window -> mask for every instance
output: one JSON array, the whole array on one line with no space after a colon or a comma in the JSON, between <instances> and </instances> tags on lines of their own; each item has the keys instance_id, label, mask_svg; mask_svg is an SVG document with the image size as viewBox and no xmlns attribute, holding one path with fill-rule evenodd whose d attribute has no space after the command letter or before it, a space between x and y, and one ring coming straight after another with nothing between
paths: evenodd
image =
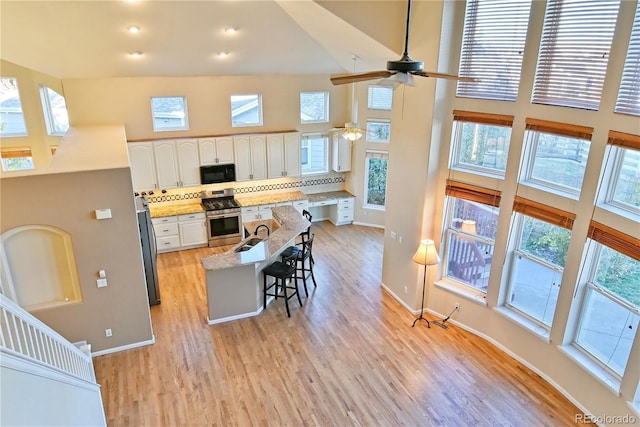
<instances>
[{"instance_id":1,"label":"window","mask_svg":"<svg viewBox=\"0 0 640 427\"><path fill-rule=\"evenodd\" d=\"M152 97L151 100L152 108L153 128L154 132L165 131L189 130L186 97Z\"/></svg>"},{"instance_id":2,"label":"window","mask_svg":"<svg viewBox=\"0 0 640 427\"><path fill-rule=\"evenodd\" d=\"M500 193L496 191L448 180L446 190L447 198L445 219L446 223L444 239L445 246L444 265L444 276L454 281L484 293L487 289L494 248L495 237L498 220L498 208L500 201Z\"/></svg>"},{"instance_id":3,"label":"window","mask_svg":"<svg viewBox=\"0 0 640 427\"><path fill-rule=\"evenodd\" d=\"M389 143L390 139L390 120L386 119L367 119L366 130L366 141L376 143Z\"/></svg>"},{"instance_id":4,"label":"window","mask_svg":"<svg viewBox=\"0 0 640 427\"><path fill-rule=\"evenodd\" d=\"M329 121L329 92L300 92L300 108L301 122L302 124L313 123L325 123Z\"/></svg>"},{"instance_id":5,"label":"window","mask_svg":"<svg viewBox=\"0 0 640 427\"><path fill-rule=\"evenodd\" d=\"M461 97L512 101L516 100L519 86L524 48L528 24L531 1L479 0L467 0L466 7L464 29L460 61L459 75L479 79L479 82L457 82L457 95Z\"/></svg>"},{"instance_id":6,"label":"window","mask_svg":"<svg viewBox=\"0 0 640 427\"><path fill-rule=\"evenodd\" d=\"M368 88L368 109L373 110L383 110L390 111L392 110L393 88L389 86L369 85Z\"/></svg>"},{"instance_id":7,"label":"window","mask_svg":"<svg viewBox=\"0 0 640 427\"><path fill-rule=\"evenodd\" d=\"M580 193L590 147L590 140L593 129L585 127L527 118L526 122L527 136L527 147L525 175L524 180L562 193L570 197L577 197Z\"/></svg>"},{"instance_id":8,"label":"window","mask_svg":"<svg viewBox=\"0 0 640 427\"><path fill-rule=\"evenodd\" d=\"M10 147L0 149L1 161L3 171L13 171L34 169L34 166L30 147Z\"/></svg>"},{"instance_id":9,"label":"window","mask_svg":"<svg viewBox=\"0 0 640 427\"><path fill-rule=\"evenodd\" d=\"M231 107L232 127L262 126L263 124L262 99L260 94L249 94L245 95L231 95Z\"/></svg>"},{"instance_id":10,"label":"window","mask_svg":"<svg viewBox=\"0 0 640 427\"><path fill-rule=\"evenodd\" d=\"M535 76L532 103L580 108L590 110L598 110L616 22L620 0L548 0L545 16L542 37Z\"/></svg>"},{"instance_id":11,"label":"window","mask_svg":"<svg viewBox=\"0 0 640 427\"><path fill-rule=\"evenodd\" d=\"M363 207L383 210L385 206L386 196L387 168L388 164L388 152L384 151L379 151L367 150L365 153L365 203Z\"/></svg>"},{"instance_id":12,"label":"window","mask_svg":"<svg viewBox=\"0 0 640 427\"><path fill-rule=\"evenodd\" d=\"M328 173L328 148L329 136L322 134L303 134L301 137L301 169L303 175L312 174Z\"/></svg>"},{"instance_id":13,"label":"window","mask_svg":"<svg viewBox=\"0 0 640 427\"><path fill-rule=\"evenodd\" d=\"M609 134L608 143L611 147L613 160L612 165L606 165L607 173L611 175L610 182L607 192L605 204L625 210L640 216L640 136L623 133L610 130Z\"/></svg>"},{"instance_id":14,"label":"window","mask_svg":"<svg viewBox=\"0 0 640 427\"><path fill-rule=\"evenodd\" d=\"M49 87L44 86L40 86L40 92L43 111L48 134L49 135L64 135L69 127L69 123L66 105L64 97Z\"/></svg>"},{"instance_id":15,"label":"window","mask_svg":"<svg viewBox=\"0 0 640 427\"><path fill-rule=\"evenodd\" d=\"M0 78L0 136L6 137L27 136L27 131L24 118L17 81L15 78L3 78Z\"/></svg>"},{"instance_id":16,"label":"window","mask_svg":"<svg viewBox=\"0 0 640 427\"><path fill-rule=\"evenodd\" d=\"M573 345L593 358L610 373L621 379L628 361L630 352L640 319L640 256L635 248L634 238L592 221L589 233L591 247L586 266L587 276L581 313L574 339Z\"/></svg>"},{"instance_id":17,"label":"window","mask_svg":"<svg viewBox=\"0 0 640 427\"><path fill-rule=\"evenodd\" d=\"M456 110L454 114L454 128L452 146L451 167L476 172L486 173L501 176L505 173L513 120L513 116L469 112Z\"/></svg>"},{"instance_id":18,"label":"window","mask_svg":"<svg viewBox=\"0 0 640 427\"><path fill-rule=\"evenodd\" d=\"M515 214L514 223L514 248L511 254L510 271L505 305L537 324L548 330L552 324L564 268L565 261L575 215L516 196L514 207Z\"/></svg>"},{"instance_id":19,"label":"window","mask_svg":"<svg viewBox=\"0 0 640 427\"><path fill-rule=\"evenodd\" d=\"M624 67L615 110L616 112L640 116L640 3L638 3L636 10L633 26L628 49Z\"/></svg>"}]
</instances>

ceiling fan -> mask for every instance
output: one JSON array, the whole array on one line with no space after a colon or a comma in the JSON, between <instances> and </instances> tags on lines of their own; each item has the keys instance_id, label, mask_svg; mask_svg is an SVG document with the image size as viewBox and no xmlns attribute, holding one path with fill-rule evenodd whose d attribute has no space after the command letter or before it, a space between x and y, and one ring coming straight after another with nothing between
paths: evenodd
<instances>
[{"instance_id":1,"label":"ceiling fan","mask_svg":"<svg viewBox=\"0 0 640 427\"><path fill-rule=\"evenodd\" d=\"M359 73L339 74L331 75L330 80L335 85L340 85L370 80L374 80L392 77L399 82L405 84L413 84L413 76L442 78L456 80L471 82L477 81L476 79L449 74L428 71L424 71L424 62L412 60L409 56L408 51L409 32L411 13L411 0L408 1L404 51L402 56L399 60L387 62L387 70Z\"/></svg>"}]
</instances>

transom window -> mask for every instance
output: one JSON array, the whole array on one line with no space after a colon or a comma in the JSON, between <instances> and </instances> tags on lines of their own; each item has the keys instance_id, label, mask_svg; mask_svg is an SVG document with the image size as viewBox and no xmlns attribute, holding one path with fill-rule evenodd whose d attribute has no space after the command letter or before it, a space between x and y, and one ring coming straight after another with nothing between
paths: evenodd
<instances>
[{"instance_id":1,"label":"transom window","mask_svg":"<svg viewBox=\"0 0 640 427\"><path fill-rule=\"evenodd\" d=\"M245 95L231 95L231 109L232 127L239 127L262 126L263 124L262 98L260 94L247 94Z\"/></svg>"},{"instance_id":2,"label":"transom window","mask_svg":"<svg viewBox=\"0 0 640 427\"><path fill-rule=\"evenodd\" d=\"M16 78L4 77L0 79L0 136L6 137L27 136L27 130L20 97L17 80Z\"/></svg>"},{"instance_id":3,"label":"transom window","mask_svg":"<svg viewBox=\"0 0 640 427\"><path fill-rule=\"evenodd\" d=\"M175 97L151 97L153 128L154 132L168 131L189 130L186 97L173 96Z\"/></svg>"},{"instance_id":4,"label":"transom window","mask_svg":"<svg viewBox=\"0 0 640 427\"><path fill-rule=\"evenodd\" d=\"M382 151L367 150L365 154L365 203L363 207L382 210L385 208L386 198L387 175L388 157L388 152Z\"/></svg>"},{"instance_id":5,"label":"transom window","mask_svg":"<svg viewBox=\"0 0 640 427\"><path fill-rule=\"evenodd\" d=\"M43 112L48 134L51 135L64 135L69 127L69 122L65 99L64 97L54 90L46 86L40 86L40 92Z\"/></svg>"},{"instance_id":6,"label":"transom window","mask_svg":"<svg viewBox=\"0 0 640 427\"><path fill-rule=\"evenodd\" d=\"M302 175L328 173L328 150L329 136L324 134L301 134L301 169Z\"/></svg>"},{"instance_id":7,"label":"transom window","mask_svg":"<svg viewBox=\"0 0 640 427\"><path fill-rule=\"evenodd\" d=\"M302 124L313 123L325 123L329 121L329 92L300 92L300 110L301 122Z\"/></svg>"},{"instance_id":8,"label":"transom window","mask_svg":"<svg viewBox=\"0 0 640 427\"><path fill-rule=\"evenodd\" d=\"M389 86L373 85L368 85L368 109L373 110L383 110L390 111L392 110L393 92L393 88Z\"/></svg>"},{"instance_id":9,"label":"transom window","mask_svg":"<svg viewBox=\"0 0 640 427\"><path fill-rule=\"evenodd\" d=\"M2 168L3 171L13 171L34 169L34 165L31 151L31 147L9 147L0 149L0 156Z\"/></svg>"}]
</instances>

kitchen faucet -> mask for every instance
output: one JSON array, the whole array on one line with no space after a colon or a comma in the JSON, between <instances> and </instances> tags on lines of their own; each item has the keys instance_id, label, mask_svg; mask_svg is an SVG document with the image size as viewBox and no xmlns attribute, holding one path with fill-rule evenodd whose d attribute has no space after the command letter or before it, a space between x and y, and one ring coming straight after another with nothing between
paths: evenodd
<instances>
[{"instance_id":1,"label":"kitchen faucet","mask_svg":"<svg viewBox=\"0 0 640 427\"><path fill-rule=\"evenodd\" d=\"M265 224L261 224L257 226L254 232L254 235L258 236L258 232L261 227L265 227L267 230L267 236L271 235L270 234L270 228Z\"/></svg>"}]
</instances>

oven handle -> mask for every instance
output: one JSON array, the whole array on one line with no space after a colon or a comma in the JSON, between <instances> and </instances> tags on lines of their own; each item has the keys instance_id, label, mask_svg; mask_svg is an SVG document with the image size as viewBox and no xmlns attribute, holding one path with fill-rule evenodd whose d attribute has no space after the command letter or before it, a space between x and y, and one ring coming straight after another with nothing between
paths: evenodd
<instances>
[{"instance_id":1,"label":"oven handle","mask_svg":"<svg viewBox=\"0 0 640 427\"><path fill-rule=\"evenodd\" d=\"M218 214L211 214L207 213L206 217L208 218L206 219L217 219L233 217L237 217L241 216L240 212L236 212L238 213Z\"/></svg>"}]
</instances>

